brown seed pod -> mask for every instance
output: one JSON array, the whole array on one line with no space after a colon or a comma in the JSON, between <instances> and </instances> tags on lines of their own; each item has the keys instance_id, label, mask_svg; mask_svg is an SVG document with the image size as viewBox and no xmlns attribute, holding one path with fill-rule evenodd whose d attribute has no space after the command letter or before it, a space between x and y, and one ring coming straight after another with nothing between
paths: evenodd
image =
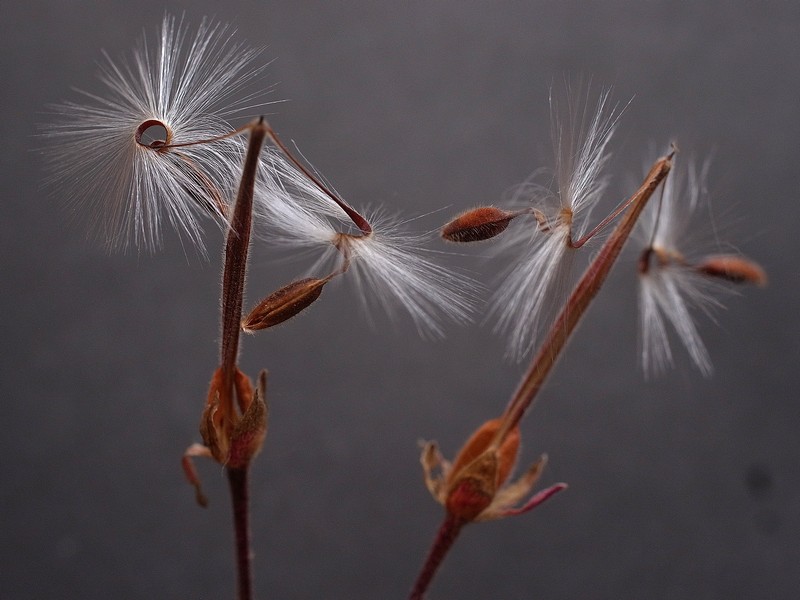
<instances>
[{"instance_id":1,"label":"brown seed pod","mask_svg":"<svg viewBox=\"0 0 800 600\"><path fill-rule=\"evenodd\" d=\"M279 324L298 314L312 304L320 295L324 286L330 278L305 278L291 283L274 292L261 301L242 322L242 329L246 332L251 332L271 327Z\"/></svg>"},{"instance_id":2,"label":"brown seed pod","mask_svg":"<svg viewBox=\"0 0 800 600\"><path fill-rule=\"evenodd\" d=\"M444 226L441 231L441 236L448 241L459 242L470 242L486 240L496 236L503 232L514 217L520 213L513 213L491 206L485 206L466 211Z\"/></svg>"},{"instance_id":3,"label":"brown seed pod","mask_svg":"<svg viewBox=\"0 0 800 600\"><path fill-rule=\"evenodd\" d=\"M696 267L698 271L706 275L720 278L737 283L752 283L761 286L767 285L767 276L764 270L755 262L741 256L725 255L708 257Z\"/></svg>"}]
</instances>

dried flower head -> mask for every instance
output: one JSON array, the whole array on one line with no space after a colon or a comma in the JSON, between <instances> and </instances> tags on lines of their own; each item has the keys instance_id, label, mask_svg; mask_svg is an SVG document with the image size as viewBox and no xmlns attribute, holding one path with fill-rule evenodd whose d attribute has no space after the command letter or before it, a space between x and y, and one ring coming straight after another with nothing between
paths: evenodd
<instances>
[{"instance_id":1,"label":"dried flower head","mask_svg":"<svg viewBox=\"0 0 800 600\"><path fill-rule=\"evenodd\" d=\"M513 199L517 209L520 202L536 220L508 230L500 247L513 257L513 262L493 296L491 314L497 318L497 328L510 336L509 350L513 356L520 358L527 354L535 343L540 327L552 320L558 299L565 295L576 249L582 246L595 232L586 235L589 216L606 187L607 179L601 173L609 158L607 146L618 122L619 112L609 105L609 91L604 91L595 105L568 97L565 115L551 93L552 133L556 165L554 177L555 190L535 182L543 173L536 172L531 180L517 191Z\"/></svg>"},{"instance_id":2,"label":"dried flower head","mask_svg":"<svg viewBox=\"0 0 800 600\"><path fill-rule=\"evenodd\" d=\"M513 469L520 446L520 432L517 426L498 444L495 436L503 426L502 419L493 419L486 422L477 429L463 447L452 464L441 456L435 443L429 442L424 445L421 458L426 484L434 499L445 507L448 513L463 522L472 522L494 520L528 512L567 486L562 483L556 484L528 498L522 505L518 506L530 493L540 476L548 460L543 454L515 483L506 483Z\"/></svg>"},{"instance_id":3,"label":"dried flower head","mask_svg":"<svg viewBox=\"0 0 800 600\"><path fill-rule=\"evenodd\" d=\"M709 247L717 249L719 242L703 240L704 227L697 219L708 201L705 186L708 162L700 171L693 162L683 169L675 169L665 183L660 201L650 203L640 223L637 236L646 244L639 260L639 290L641 361L646 376L661 374L674 363L667 329L672 328L688 352L692 362L705 377L712 374L711 360L695 324L694 315L699 311L711 315L714 309L721 307L719 296L729 290L723 284L732 282L765 285L766 275L759 265L740 255L708 253Z\"/></svg>"},{"instance_id":4,"label":"dried flower head","mask_svg":"<svg viewBox=\"0 0 800 600\"><path fill-rule=\"evenodd\" d=\"M224 227L227 207L237 188L245 145L237 136L224 137L233 130L227 120L259 103L252 95L244 94L244 87L254 83L263 70L253 64L260 52L232 42L228 28L204 20L192 37L183 22L165 15L155 49L151 49L144 37L130 60L114 62L106 55L99 76L105 90L101 93L80 92L84 100L56 105L59 121L48 127L45 135L50 139L51 182L65 192L74 208L84 208L93 229L111 249L133 245L153 251L159 244L164 221L202 249L200 216L211 215Z\"/></svg>"}]
</instances>

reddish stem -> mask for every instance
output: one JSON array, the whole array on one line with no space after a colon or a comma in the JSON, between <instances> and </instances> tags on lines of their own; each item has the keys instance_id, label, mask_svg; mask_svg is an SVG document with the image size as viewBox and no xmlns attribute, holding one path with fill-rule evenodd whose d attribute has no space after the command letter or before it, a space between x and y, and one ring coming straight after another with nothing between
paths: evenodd
<instances>
[{"instance_id":1,"label":"reddish stem","mask_svg":"<svg viewBox=\"0 0 800 600\"><path fill-rule=\"evenodd\" d=\"M438 531L433 544L409 596L409 600L422 600L433 578L446 555L466 522L459 518L448 513Z\"/></svg>"},{"instance_id":2,"label":"reddish stem","mask_svg":"<svg viewBox=\"0 0 800 600\"><path fill-rule=\"evenodd\" d=\"M232 428L236 409L233 402L234 392L234 381L237 370L241 316L252 221L252 211L256 176L260 152L268 130L261 119L250 128L250 135L243 171L226 243L221 300L222 308L221 370L223 379L220 394L220 409L223 415L227 415L227 426ZM252 600L251 552L250 547L248 485L248 466L241 468L227 468L230 486L236 543L236 552L238 600Z\"/></svg>"},{"instance_id":3,"label":"reddish stem","mask_svg":"<svg viewBox=\"0 0 800 600\"><path fill-rule=\"evenodd\" d=\"M249 508L248 467L238 469L228 468L227 472L231 496L235 535L237 575L237 600L252 600L252 591L251 546L249 522Z\"/></svg>"},{"instance_id":4,"label":"reddish stem","mask_svg":"<svg viewBox=\"0 0 800 600\"><path fill-rule=\"evenodd\" d=\"M321 191L330 198L333 202L339 206L364 235L368 235L373 232L370 224L366 219L330 190L316 177L298 160L294 156L272 128L268 126L268 134L271 140L292 163Z\"/></svg>"},{"instance_id":5,"label":"reddish stem","mask_svg":"<svg viewBox=\"0 0 800 600\"><path fill-rule=\"evenodd\" d=\"M241 317L245 279L252 222L252 212L255 181L260 151L267 134L267 127L260 121L251 128L247 153L226 244L222 289L222 316L221 367L223 375L223 383L220 401L224 414L233 415L233 385L238 355Z\"/></svg>"},{"instance_id":6,"label":"reddish stem","mask_svg":"<svg viewBox=\"0 0 800 600\"><path fill-rule=\"evenodd\" d=\"M673 152L655 163L637 192L623 205L630 208L582 277L557 318L505 411L503 427L498 430L493 445L498 448L508 433L516 427L532 404L535 397L583 315L602 286L621 251L646 203L671 169Z\"/></svg>"}]
</instances>

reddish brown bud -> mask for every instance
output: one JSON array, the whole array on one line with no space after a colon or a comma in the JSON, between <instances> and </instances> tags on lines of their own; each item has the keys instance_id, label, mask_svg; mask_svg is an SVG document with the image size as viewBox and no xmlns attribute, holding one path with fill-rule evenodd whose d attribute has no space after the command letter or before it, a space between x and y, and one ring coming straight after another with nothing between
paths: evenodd
<instances>
[{"instance_id":1,"label":"reddish brown bud","mask_svg":"<svg viewBox=\"0 0 800 600\"><path fill-rule=\"evenodd\" d=\"M502 423L501 419L493 419L483 424L469 439L457 456L447 479L447 485L445 505L449 513L467 521L473 521L491 505L500 487L505 483L514 465L520 442L519 428L516 428L509 433L499 448L490 448L495 436Z\"/></svg>"},{"instance_id":2,"label":"reddish brown bud","mask_svg":"<svg viewBox=\"0 0 800 600\"><path fill-rule=\"evenodd\" d=\"M265 329L279 324L293 317L311 305L320 295L324 285L328 282L329 278L320 279L316 278L306 278L289 284L274 292L260 302L241 323L242 329L247 332Z\"/></svg>"},{"instance_id":3,"label":"reddish brown bud","mask_svg":"<svg viewBox=\"0 0 800 600\"><path fill-rule=\"evenodd\" d=\"M444 239L454 242L470 242L486 240L498 235L506 229L511 220L519 214L505 211L496 207L488 206L472 209L463 213L442 228L441 234Z\"/></svg>"},{"instance_id":4,"label":"reddish brown bud","mask_svg":"<svg viewBox=\"0 0 800 600\"><path fill-rule=\"evenodd\" d=\"M528 512L567 486L563 483L557 484L530 497L524 504L519 505L534 487L546 463L546 457L542 456L516 482L506 483L515 463L520 444L520 432L518 426L510 429L500 441L497 436L506 425L505 420L501 418L488 421L476 430L459 453L452 465L444 459L432 441L424 445L421 459L427 487L436 501L445 506L448 515L461 524L472 522L493 520Z\"/></svg>"},{"instance_id":5,"label":"reddish brown bud","mask_svg":"<svg viewBox=\"0 0 800 600\"><path fill-rule=\"evenodd\" d=\"M257 388L246 410L237 423L231 435L230 447L228 455L227 465L231 468L244 468L260 451L266 436L268 411L265 399L266 393L266 372L262 371L260 375Z\"/></svg>"},{"instance_id":6,"label":"reddish brown bud","mask_svg":"<svg viewBox=\"0 0 800 600\"><path fill-rule=\"evenodd\" d=\"M743 257L730 255L710 256L697 266L698 271L709 276L722 278L737 283L752 283L761 286L767 285L767 276L764 270L756 263Z\"/></svg>"}]
</instances>

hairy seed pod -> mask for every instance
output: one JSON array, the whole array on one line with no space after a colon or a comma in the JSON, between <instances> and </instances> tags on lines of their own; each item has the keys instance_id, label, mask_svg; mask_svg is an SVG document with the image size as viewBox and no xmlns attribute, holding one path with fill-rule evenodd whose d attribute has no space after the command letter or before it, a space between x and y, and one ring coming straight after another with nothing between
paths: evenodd
<instances>
[{"instance_id":1,"label":"hairy seed pod","mask_svg":"<svg viewBox=\"0 0 800 600\"><path fill-rule=\"evenodd\" d=\"M261 301L242 322L242 329L246 332L251 332L268 328L279 324L293 317L311 305L320 295L324 286L330 279L307 278L290 283L274 292Z\"/></svg>"},{"instance_id":2,"label":"hairy seed pod","mask_svg":"<svg viewBox=\"0 0 800 600\"><path fill-rule=\"evenodd\" d=\"M767 285L767 276L764 270L755 262L743 257L730 255L720 255L706 258L703 262L697 265L697 270L703 274L728 280L737 283L752 283L761 286Z\"/></svg>"},{"instance_id":3,"label":"hairy seed pod","mask_svg":"<svg viewBox=\"0 0 800 600\"><path fill-rule=\"evenodd\" d=\"M442 228L441 234L444 239L455 242L470 242L486 240L496 236L504 231L512 219L519 215L491 206L472 209L463 213Z\"/></svg>"}]
</instances>

